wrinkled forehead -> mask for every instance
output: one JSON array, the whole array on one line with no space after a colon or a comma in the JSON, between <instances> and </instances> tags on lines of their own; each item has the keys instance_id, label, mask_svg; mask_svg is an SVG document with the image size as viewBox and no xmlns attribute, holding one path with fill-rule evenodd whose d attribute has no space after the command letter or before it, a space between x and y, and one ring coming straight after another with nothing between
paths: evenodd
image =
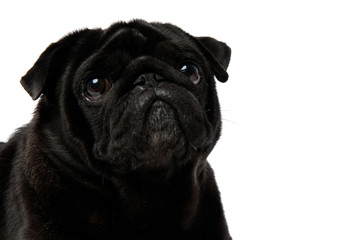
<instances>
[{"instance_id":1,"label":"wrinkled forehead","mask_svg":"<svg viewBox=\"0 0 360 240\"><path fill-rule=\"evenodd\" d=\"M181 30L173 26L160 25L151 25L149 24L144 26L142 25L135 26L131 25L121 25L116 28L114 27L105 32L102 42L100 51L103 53L112 53L119 51L128 52L134 54L146 54L155 50L166 49L181 52L190 52L195 50L196 48L190 36Z\"/></svg>"},{"instance_id":2,"label":"wrinkled forehead","mask_svg":"<svg viewBox=\"0 0 360 240\"><path fill-rule=\"evenodd\" d=\"M139 52L150 48L154 46L160 42L166 40L162 37L157 35L153 36L148 36L137 29L133 28L121 28L110 36L104 39L102 45L101 52L107 52L111 53L112 51L121 49L126 50L133 52Z\"/></svg>"}]
</instances>

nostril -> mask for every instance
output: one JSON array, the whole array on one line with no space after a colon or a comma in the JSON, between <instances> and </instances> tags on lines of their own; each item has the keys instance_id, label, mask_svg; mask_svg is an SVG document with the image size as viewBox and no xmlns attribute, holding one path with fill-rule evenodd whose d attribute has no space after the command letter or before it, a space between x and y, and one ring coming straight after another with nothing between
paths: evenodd
<instances>
[{"instance_id":1,"label":"nostril","mask_svg":"<svg viewBox=\"0 0 360 240\"><path fill-rule=\"evenodd\" d=\"M162 75L156 74L154 74L154 78L156 81L160 81L165 79Z\"/></svg>"},{"instance_id":2,"label":"nostril","mask_svg":"<svg viewBox=\"0 0 360 240\"><path fill-rule=\"evenodd\" d=\"M141 75L134 81L135 86L136 85L141 85L146 84L155 85L159 82L158 81L164 80L164 77L158 74L152 73L146 73Z\"/></svg>"},{"instance_id":3,"label":"nostril","mask_svg":"<svg viewBox=\"0 0 360 240\"><path fill-rule=\"evenodd\" d=\"M139 76L134 82L134 85L144 84L146 81L146 79L144 75Z\"/></svg>"}]
</instances>

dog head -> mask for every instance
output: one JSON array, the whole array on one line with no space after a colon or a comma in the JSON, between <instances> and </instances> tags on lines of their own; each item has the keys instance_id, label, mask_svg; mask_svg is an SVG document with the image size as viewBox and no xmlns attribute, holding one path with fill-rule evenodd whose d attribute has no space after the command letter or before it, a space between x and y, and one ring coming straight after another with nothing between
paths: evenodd
<instances>
[{"instance_id":1,"label":"dog head","mask_svg":"<svg viewBox=\"0 0 360 240\"><path fill-rule=\"evenodd\" d=\"M35 116L39 132L45 140L50 150L70 163L89 167L104 174L147 173L161 172L168 175L190 164L201 165L214 146L220 135L221 122L219 105L215 88L215 79L225 83L228 77L226 70L230 59L230 48L225 44L209 37L195 38L172 24L149 23L138 20L127 23L117 23L106 29L83 30L75 32L52 44L45 50L34 65L21 80L22 85L34 100L41 97Z\"/></svg>"}]
</instances>

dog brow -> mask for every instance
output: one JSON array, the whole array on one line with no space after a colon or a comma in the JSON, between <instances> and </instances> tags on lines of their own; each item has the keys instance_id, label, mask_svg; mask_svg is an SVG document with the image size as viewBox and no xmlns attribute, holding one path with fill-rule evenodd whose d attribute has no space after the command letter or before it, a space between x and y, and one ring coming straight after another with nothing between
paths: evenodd
<instances>
[{"instance_id":1,"label":"dog brow","mask_svg":"<svg viewBox=\"0 0 360 240\"><path fill-rule=\"evenodd\" d=\"M103 51L110 48L125 48L130 46L130 44L145 43L147 42L147 37L142 33L136 29L125 27L127 28L122 28L120 29L112 35L111 35L109 39L105 40L106 41L100 49L100 51Z\"/></svg>"}]
</instances>

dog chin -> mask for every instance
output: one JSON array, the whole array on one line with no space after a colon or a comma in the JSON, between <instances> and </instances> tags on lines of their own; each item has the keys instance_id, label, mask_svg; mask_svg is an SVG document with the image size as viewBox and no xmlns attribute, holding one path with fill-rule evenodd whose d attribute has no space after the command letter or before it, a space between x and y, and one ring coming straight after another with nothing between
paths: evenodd
<instances>
[{"instance_id":1,"label":"dog chin","mask_svg":"<svg viewBox=\"0 0 360 240\"><path fill-rule=\"evenodd\" d=\"M145 118L144 129L144 134L142 134L146 136L146 141L148 145L156 149L167 149L176 146L178 141L181 136L181 132L178 119L175 112L171 106L163 101L157 99L150 108Z\"/></svg>"}]
</instances>

